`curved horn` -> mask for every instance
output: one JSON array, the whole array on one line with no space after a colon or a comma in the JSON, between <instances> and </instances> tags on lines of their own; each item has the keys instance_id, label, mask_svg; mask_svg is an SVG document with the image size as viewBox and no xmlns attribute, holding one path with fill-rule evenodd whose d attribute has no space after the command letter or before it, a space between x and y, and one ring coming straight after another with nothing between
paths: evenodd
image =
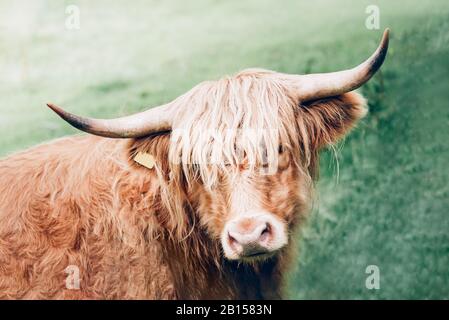
<instances>
[{"instance_id":1,"label":"curved horn","mask_svg":"<svg viewBox=\"0 0 449 320\"><path fill-rule=\"evenodd\" d=\"M384 32L381 42L376 51L366 61L351 69L337 72L316 74L300 75L299 78L299 86L298 94L301 101L308 101L342 94L353 90L359 87L369 80L377 71L379 69L383 62L387 53L389 41L389 29L387 28Z\"/></svg>"},{"instance_id":2,"label":"curved horn","mask_svg":"<svg viewBox=\"0 0 449 320\"><path fill-rule=\"evenodd\" d=\"M72 114L53 104L49 103L47 105L63 119L73 126L85 132L100 136L112 138L136 138L160 132L166 132L171 130L171 114L168 109L168 105L159 106L137 114L109 120L103 119L95 119L82 117Z\"/></svg>"}]
</instances>

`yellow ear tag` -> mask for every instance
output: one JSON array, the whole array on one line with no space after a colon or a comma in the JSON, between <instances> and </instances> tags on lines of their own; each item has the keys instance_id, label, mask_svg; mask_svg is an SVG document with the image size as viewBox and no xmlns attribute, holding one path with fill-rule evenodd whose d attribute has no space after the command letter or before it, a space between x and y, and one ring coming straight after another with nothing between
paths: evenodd
<instances>
[{"instance_id":1,"label":"yellow ear tag","mask_svg":"<svg viewBox=\"0 0 449 320\"><path fill-rule=\"evenodd\" d=\"M135 156L134 161L135 161L141 165L151 169L153 168L155 164L155 160L153 156L150 154L144 152L140 152Z\"/></svg>"}]
</instances>

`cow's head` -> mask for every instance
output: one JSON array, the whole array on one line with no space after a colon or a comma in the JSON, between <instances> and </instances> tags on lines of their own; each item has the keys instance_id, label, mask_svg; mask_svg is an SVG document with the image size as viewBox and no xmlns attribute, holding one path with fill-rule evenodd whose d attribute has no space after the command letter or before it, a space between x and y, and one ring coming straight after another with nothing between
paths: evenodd
<instances>
[{"instance_id":1,"label":"cow's head","mask_svg":"<svg viewBox=\"0 0 449 320\"><path fill-rule=\"evenodd\" d=\"M220 241L225 256L232 260L252 261L264 259L275 254L288 244L293 229L307 205L317 162L317 154L321 148L338 140L365 114L364 99L352 91L370 79L383 63L388 47L388 29L379 47L369 59L353 69L325 74L293 75L261 70L246 70L234 76L211 82L202 83L169 104L123 118L108 120L80 118L53 105L49 106L72 125L84 131L105 137L120 138L151 139L160 132L169 133L170 139L167 153L169 180L173 192L183 188L188 202L201 226L213 240ZM171 207L184 207L183 203Z\"/></svg>"}]
</instances>

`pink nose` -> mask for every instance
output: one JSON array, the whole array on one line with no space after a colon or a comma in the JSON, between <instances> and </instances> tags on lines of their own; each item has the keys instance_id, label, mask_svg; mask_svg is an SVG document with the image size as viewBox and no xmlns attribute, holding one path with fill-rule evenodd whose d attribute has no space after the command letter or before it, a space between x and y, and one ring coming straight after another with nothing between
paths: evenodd
<instances>
[{"instance_id":1,"label":"pink nose","mask_svg":"<svg viewBox=\"0 0 449 320\"><path fill-rule=\"evenodd\" d=\"M262 219L244 218L231 222L228 228L228 239L230 247L238 254L242 256L254 256L269 252L268 244L272 237L272 228L269 222Z\"/></svg>"}]
</instances>

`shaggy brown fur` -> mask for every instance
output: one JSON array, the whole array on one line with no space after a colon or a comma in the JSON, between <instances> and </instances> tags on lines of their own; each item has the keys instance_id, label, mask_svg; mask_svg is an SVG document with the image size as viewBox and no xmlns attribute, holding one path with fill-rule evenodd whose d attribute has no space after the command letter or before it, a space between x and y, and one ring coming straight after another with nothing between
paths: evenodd
<instances>
[{"instance_id":1,"label":"shaggy brown fur","mask_svg":"<svg viewBox=\"0 0 449 320\"><path fill-rule=\"evenodd\" d=\"M215 171L214 183L205 183L195 164L172 163L168 160L174 147L169 134L130 140L115 140L86 136L77 136L57 140L11 156L0 161L0 298L46 299L191 299L282 298L283 278L290 262L294 232L307 209L311 185L309 179L315 175L319 149L343 136L365 112L363 98L354 92L300 106L289 91L281 87L276 94L284 93L292 113L280 115L281 121L293 121L289 129L279 126L282 149L278 170L272 175L262 176L250 173L249 183L257 188L258 196L266 209L287 223L290 243L268 259L245 262L233 262L224 258L219 240L220 231L229 217L228 197L233 185L233 175L222 169ZM66 288L66 268L71 265L80 268L80 290ZM148 170L131 160L138 151L146 151L156 158L156 167ZM259 76L251 76L252 85L257 87ZM218 102L219 107L226 107L226 99ZM245 109L245 104L241 104L236 114ZM194 122L202 122L201 115ZM238 166L239 170L252 170ZM194 157L196 149L189 155ZM229 85L228 90L236 90ZM224 97L233 97L228 93Z\"/></svg>"}]
</instances>

